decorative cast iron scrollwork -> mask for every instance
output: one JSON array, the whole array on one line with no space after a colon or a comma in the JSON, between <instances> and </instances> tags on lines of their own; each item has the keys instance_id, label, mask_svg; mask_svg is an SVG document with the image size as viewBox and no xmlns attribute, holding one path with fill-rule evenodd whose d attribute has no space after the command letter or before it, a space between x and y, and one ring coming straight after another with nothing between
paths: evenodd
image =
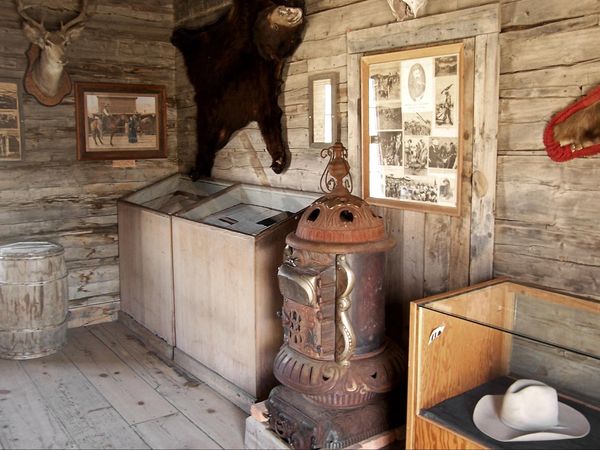
<instances>
[{"instance_id":1,"label":"decorative cast iron scrollwork","mask_svg":"<svg viewBox=\"0 0 600 450\"><path fill-rule=\"evenodd\" d=\"M354 287L355 279L355 275L347 264L345 255L339 255L337 259L338 270L343 272L347 281L344 291L336 301L337 326L343 338L344 342L343 350L338 354L336 354L336 362L346 368L350 363L350 359L353 355L356 344L356 337L348 313L352 303L351 302L350 295Z\"/></svg>"},{"instance_id":2,"label":"decorative cast iron scrollwork","mask_svg":"<svg viewBox=\"0 0 600 450\"><path fill-rule=\"evenodd\" d=\"M350 173L350 167L348 163L348 150L339 142L332 146L321 150L321 157L325 158L329 157L330 159L328 164L320 179L320 186L323 192L332 192L335 190L345 190L352 193L353 186L352 177Z\"/></svg>"}]
</instances>

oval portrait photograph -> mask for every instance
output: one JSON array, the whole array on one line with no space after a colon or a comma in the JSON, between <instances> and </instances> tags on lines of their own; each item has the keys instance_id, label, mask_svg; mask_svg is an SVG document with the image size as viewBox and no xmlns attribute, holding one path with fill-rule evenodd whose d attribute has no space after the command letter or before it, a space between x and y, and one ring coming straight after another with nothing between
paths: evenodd
<instances>
[{"instance_id":1,"label":"oval portrait photograph","mask_svg":"<svg viewBox=\"0 0 600 450\"><path fill-rule=\"evenodd\" d=\"M425 71L423 67L420 63L416 63L411 66L409 73L408 82L408 91L413 101L417 101L421 99L425 91L426 83L426 78Z\"/></svg>"}]
</instances>

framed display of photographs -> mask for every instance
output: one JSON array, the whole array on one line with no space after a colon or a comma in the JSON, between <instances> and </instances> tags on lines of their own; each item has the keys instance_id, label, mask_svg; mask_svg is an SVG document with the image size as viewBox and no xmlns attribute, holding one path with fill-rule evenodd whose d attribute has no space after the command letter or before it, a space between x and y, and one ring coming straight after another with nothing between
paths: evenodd
<instances>
[{"instance_id":1,"label":"framed display of photographs","mask_svg":"<svg viewBox=\"0 0 600 450\"><path fill-rule=\"evenodd\" d=\"M7 161L20 161L22 158L22 146L23 148L21 117L21 80L0 79L0 162Z\"/></svg>"},{"instance_id":2,"label":"framed display of photographs","mask_svg":"<svg viewBox=\"0 0 600 450\"><path fill-rule=\"evenodd\" d=\"M163 158L167 157L166 140L166 91L164 86L131 84L80 82L75 82L75 98L78 160L109 160Z\"/></svg>"},{"instance_id":3,"label":"framed display of photographs","mask_svg":"<svg viewBox=\"0 0 600 450\"><path fill-rule=\"evenodd\" d=\"M362 165L363 195L371 204L455 215L460 215L460 202L462 158L463 70L463 43L458 43L361 57L362 137L363 158Z\"/></svg>"}]
</instances>

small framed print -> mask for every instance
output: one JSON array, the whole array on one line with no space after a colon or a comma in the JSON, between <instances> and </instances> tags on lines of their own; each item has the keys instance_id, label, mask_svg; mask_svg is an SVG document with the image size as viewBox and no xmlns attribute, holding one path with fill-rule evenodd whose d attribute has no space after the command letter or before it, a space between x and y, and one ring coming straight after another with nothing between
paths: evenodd
<instances>
[{"instance_id":1,"label":"small framed print","mask_svg":"<svg viewBox=\"0 0 600 450\"><path fill-rule=\"evenodd\" d=\"M22 157L23 142L22 137L21 108L21 80L5 79L0 79L0 162L9 161L20 161Z\"/></svg>"},{"instance_id":2,"label":"small framed print","mask_svg":"<svg viewBox=\"0 0 600 450\"><path fill-rule=\"evenodd\" d=\"M464 50L461 43L403 51L361 57L362 122L361 127L363 156L362 167L363 195L371 204L453 215L460 215L460 203L462 160L463 68Z\"/></svg>"},{"instance_id":3,"label":"small framed print","mask_svg":"<svg viewBox=\"0 0 600 450\"><path fill-rule=\"evenodd\" d=\"M167 157L166 141L166 91L164 86L131 84L75 82L75 95L78 160L129 160Z\"/></svg>"}]
</instances>

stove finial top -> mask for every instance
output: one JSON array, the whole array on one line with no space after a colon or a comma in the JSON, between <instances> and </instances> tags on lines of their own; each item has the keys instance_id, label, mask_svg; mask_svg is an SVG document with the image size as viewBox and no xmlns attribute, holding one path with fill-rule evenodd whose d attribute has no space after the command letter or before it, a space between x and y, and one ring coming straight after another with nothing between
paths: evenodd
<instances>
[{"instance_id":1,"label":"stove finial top","mask_svg":"<svg viewBox=\"0 0 600 450\"><path fill-rule=\"evenodd\" d=\"M340 142L336 142L333 146L326 148L321 151L321 158L329 157L330 161L322 175L320 182L320 186L323 192L328 193L332 193L336 195L342 195L351 193L353 188L352 177L350 173L350 167L348 161L348 150Z\"/></svg>"}]
</instances>

